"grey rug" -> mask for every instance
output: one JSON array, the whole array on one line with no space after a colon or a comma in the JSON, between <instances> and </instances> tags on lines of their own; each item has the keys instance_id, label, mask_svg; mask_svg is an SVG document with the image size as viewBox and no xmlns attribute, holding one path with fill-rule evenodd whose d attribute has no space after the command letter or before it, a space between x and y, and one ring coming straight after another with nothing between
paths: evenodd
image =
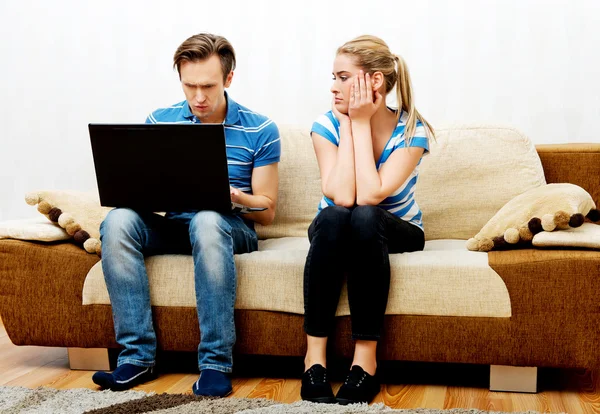
<instances>
[{"instance_id":1,"label":"grey rug","mask_svg":"<svg viewBox=\"0 0 600 414\"><path fill-rule=\"evenodd\" d=\"M71 414L91 413L89 414L134 414L138 413L167 414L211 413L220 414L240 413L247 414L277 414L288 413L295 414L316 413L330 414L353 413L393 413L416 414L484 414L493 413L472 409L437 410L433 409L396 410L381 404L356 404L347 406L318 404L301 401L291 404L282 404L272 400L237 398L213 399L203 398L188 394L149 394L137 391L116 392L81 389L58 390L44 387L33 389L18 387L0 387L0 413L5 414L21 413L50 414L60 413ZM529 414L538 413L529 410Z\"/></svg>"}]
</instances>

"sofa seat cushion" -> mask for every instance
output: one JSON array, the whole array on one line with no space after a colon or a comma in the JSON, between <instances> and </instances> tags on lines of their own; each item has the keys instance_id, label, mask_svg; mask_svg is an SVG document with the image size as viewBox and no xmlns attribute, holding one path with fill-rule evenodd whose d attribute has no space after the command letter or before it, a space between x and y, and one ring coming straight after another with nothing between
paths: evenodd
<instances>
[{"instance_id":1,"label":"sofa seat cushion","mask_svg":"<svg viewBox=\"0 0 600 414\"><path fill-rule=\"evenodd\" d=\"M487 253L467 251L464 247L464 240L437 240L426 242L425 251L390 255L392 278L386 314L491 317L511 317L510 299L505 284L498 274L489 266ZM303 271L309 245L307 237L287 237L259 241L259 251L235 256L238 273L238 285L236 309L265 310L303 314ZM195 307L194 283L192 257L187 255L160 255L146 258L146 263L150 283L151 301L154 306L172 306ZM83 290L83 304L110 304L100 262L91 269L86 278ZM345 285L337 311L337 316L350 315Z\"/></svg>"}]
</instances>

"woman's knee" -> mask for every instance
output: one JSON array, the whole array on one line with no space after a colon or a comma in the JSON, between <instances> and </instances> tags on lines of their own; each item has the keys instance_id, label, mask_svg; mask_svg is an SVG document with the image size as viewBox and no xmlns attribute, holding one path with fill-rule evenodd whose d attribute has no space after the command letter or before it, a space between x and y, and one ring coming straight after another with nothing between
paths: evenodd
<instances>
[{"instance_id":1,"label":"woman's knee","mask_svg":"<svg viewBox=\"0 0 600 414\"><path fill-rule=\"evenodd\" d=\"M319 214L318 219L318 223L320 226L329 228L336 227L342 227L347 225L351 216L351 210L345 207L339 206L330 206L323 209Z\"/></svg>"},{"instance_id":2,"label":"woman's knee","mask_svg":"<svg viewBox=\"0 0 600 414\"><path fill-rule=\"evenodd\" d=\"M337 239L348 232L349 224L351 215L351 211L347 208L339 206L330 206L323 209L316 218L314 229L314 234L323 234L328 239Z\"/></svg>"},{"instance_id":3,"label":"woman's knee","mask_svg":"<svg viewBox=\"0 0 600 414\"><path fill-rule=\"evenodd\" d=\"M383 215L384 211L380 207L367 205L365 206L358 206L352 211L352 215L350 221L353 237L365 240L369 240L375 238L383 236Z\"/></svg>"}]
</instances>

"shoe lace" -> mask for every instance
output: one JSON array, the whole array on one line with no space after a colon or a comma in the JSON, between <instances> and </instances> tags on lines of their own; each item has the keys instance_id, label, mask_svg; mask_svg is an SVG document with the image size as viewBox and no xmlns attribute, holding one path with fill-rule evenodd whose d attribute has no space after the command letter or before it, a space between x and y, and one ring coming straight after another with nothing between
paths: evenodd
<instances>
[{"instance_id":1,"label":"shoe lace","mask_svg":"<svg viewBox=\"0 0 600 414\"><path fill-rule=\"evenodd\" d=\"M352 369L349 373L345 381L346 385L354 387L358 387L362 384L365 379L367 375L365 371L358 369Z\"/></svg>"},{"instance_id":2,"label":"shoe lace","mask_svg":"<svg viewBox=\"0 0 600 414\"><path fill-rule=\"evenodd\" d=\"M308 371L310 382L310 383L314 385L316 381L316 383L325 383L327 380L326 376L328 372L324 369L311 369Z\"/></svg>"}]
</instances>

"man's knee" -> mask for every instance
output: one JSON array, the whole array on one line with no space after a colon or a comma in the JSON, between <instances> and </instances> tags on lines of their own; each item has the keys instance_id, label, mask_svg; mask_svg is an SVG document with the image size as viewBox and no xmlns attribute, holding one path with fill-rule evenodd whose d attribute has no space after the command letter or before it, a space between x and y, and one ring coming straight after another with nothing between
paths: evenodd
<instances>
[{"instance_id":1,"label":"man's knee","mask_svg":"<svg viewBox=\"0 0 600 414\"><path fill-rule=\"evenodd\" d=\"M110 211L104 220L101 224L100 228L101 238L106 239L119 238L123 236L135 234L139 228L139 226L142 222L142 220L138 213L128 208L117 208Z\"/></svg>"},{"instance_id":2,"label":"man's knee","mask_svg":"<svg viewBox=\"0 0 600 414\"><path fill-rule=\"evenodd\" d=\"M208 247L217 245L225 238L231 238L231 225L225 220L221 214L213 211L199 211L191 220L189 226L189 234L192 245L199 243L205 247Z\"/></svg>"},{"instance_id":3,"label":"man's knee","mask_svg":"<svg viewBox=\"0 0 600 414\"><path fill-rule=\"evenodd\" d=\"M235 272L232 267L228 263L233 261L233 250L230 246L231 244L228 239L232 238L231 234L232 228L225 218L219 213L211 211L201 211L196 214L190 222L190 238L192 245L192 252L197 271L201 272L203 278L207 278L211 289L216 291L229 288L233 282L235 286ZM197 272L196 277L201 276ZM197 284L196 289L200 288Z\"/></svg>"}]
</instances>

